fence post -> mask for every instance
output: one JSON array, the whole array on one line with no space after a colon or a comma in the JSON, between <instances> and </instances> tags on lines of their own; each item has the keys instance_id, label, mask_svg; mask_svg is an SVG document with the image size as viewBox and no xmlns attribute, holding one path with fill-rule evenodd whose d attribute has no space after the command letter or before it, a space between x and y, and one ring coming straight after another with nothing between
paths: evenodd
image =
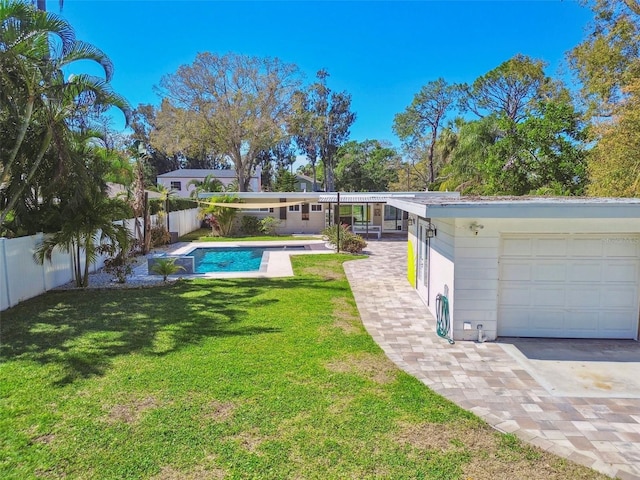
<instances>
[{"instance_id":1,"label":"fence post","mask_svg":"<svg viewBox=\"0 0 640 480\"><path fill-rule=\"evenodd\" d=\"M6 238L1 236L0 241L0 269L2 270L1 275L2 281L4 285L2 289L3 299L6 299L6 307L9 308L12 306L9 283L7 263L6 254ZM0 304L4 304L4 301L0 301Z\"/></svg>"}]
</instances>

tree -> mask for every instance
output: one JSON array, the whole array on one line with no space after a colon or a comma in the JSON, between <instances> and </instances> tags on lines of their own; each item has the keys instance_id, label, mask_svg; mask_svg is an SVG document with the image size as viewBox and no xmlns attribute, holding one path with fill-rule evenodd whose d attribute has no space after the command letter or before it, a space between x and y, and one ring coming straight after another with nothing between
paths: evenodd
<instances>
[{"instance_id":1,"label":"tree","mask_svg":"<svg viewBox=\"0 0 640 480\"><path fill-rule=\"evenodd\" d=\"M203 202L200 212L203 217L208 221L212 229L212 235L218 234L221 236L228 236L230 235L237 212L237 208L225 207L220 204L227 203L235 203L239 198L235 195L219 195L221 196L210 197L209 202Z\"/></svg>"},{"instance_id":2,"label":"tree","mask_svg":"<svg viewBox=\"0 0 640 480\"><path fill-rule=\"evenodd\" d=\"M0 224L4 225L9 214L15 216L16 210L25 210L17 205L39 197L38 184L58 185L64 182L63 174L70 169L68 142L73 142L73 132L86 129L86 119L90 112L101 112L112 106L119 108L129 119L129 109L125 100L111 91L108 83L113 73L112 63L100 50L88 44L76 40L69 24L48 13L36 10L23 4L13 4L3 0L0 4L0 97L0 138L0 155L2 162L0 189ZM65 75L64 70L71 64L81 60L95 61L104 69L105 79L84 75ZM54 33L61 41L60 46L49 37Z\"/></svg>"},{"instance_id":3,"label":"tree","mask_svg":"<svg viewBox=\"0 0 640 480\"><path fill-rule=\"evenodd\" d=\"M591 7L595 15L586 39L569 52L568 60L581 86L581 95L589 116L610 116L616 104L622 100L624 88L633 84L640 76L640 2L636 0L598 0L584 1Z\"/></svg>"},{"instance_id":4,"label":"tree","mask_svg":"<svg viewBox=\"0 0 640 480\"><path fill-rule=\"evenodd\" d=\"M292 140L290 136L286 136L279 142L270 149L258 153L258 164L262 167L261 176L262 188L267 191L273 189L273 183L280 171L289 169L296 159L295 152L292 144Z\"/></svg>"},{"instance_id":5,"label":"tree","mask_svg":"<svg viewBox=\"0 0 640 480\"><path fill-rule=\"evenodd\" d=\"M640 80L634 84L627 86L624 91L625 100L616 106L612 112L617 120L615 123L604 123L597 127L599 140L589 155L588 166L590 183L587 189L589 195L599 196L640 197Z\"/></svg>"},{"instance_id":6,"label":"tree","mask_svg":"<svg viewBox=\"0 0 640 480\"><path fill-rule=\"evenodd\" d=\"M296 176L287 170L285 169L281 169L276 172L276 175L274 185L274 191L281 192L292 192L296 191Z\"/></svg>"},{"instance_id":7,"label":"tree","mask_svg":"<svg viewBox=\"0 0 640 480\"><path fill-rule=\"evenodd\" d=\"M133 149L137 150L139 144L143 147L146 153L147 164L152 171L150 177L145 179L145 184L154 185L158 175L179 169L183 167L178 154L170 154L154 145L152 145L151 138L151 132L156 129L156 110L154 106L140 104L132 113L131 127L133 132L130 138L130 143Z\"/></svg>"},{"instance_id":8,"label":"tree","mask_svg":"<svg viewBox=\"0 0 640 480\"><path fill-rule=\"evenodd\" d=\"M46 11L46 0L36 0L37 9L41 11ZM64 5L64 0L59 0L58 5L59 3L59 8L61 11Z\"/></svg>"},{"instance_id":9,"label":"tree","mask_svg":"<svg viewBox=\"0 0 640 480\"><path fill-rule=\"evenodd\" d=\"M530 194L577 195L583 194L586 181L586 158L582 142L585 136L580 116L569 102L548 100L539 103L533 112L516 125L509 119L501 117L498 122L501 130L509 133L495 142L491 147L484 167L486 191L492 194L524 195Z\"/></svg>"},{"instance_id":10,"label":"tree","mask_svg":"<svg viewBox=\"0 0 640 480\"><path fill-rule=\"evenodd\" d=\"M214 174L209 174L202 180L193 179L187 183L187 187L192 184L194 187L190 193L190 197L197 201L200 193L207 192L221 192L225 190L225 188L223 184L220 180L216 178Z\"/></svg>"},{"instance_id":11,"label":"tree","mask_svg":"<svg viewBox=\"0 0 640 480\"><path fill-rule=\"evenodd\" d=\"M493 146L501 136L497 115L490 115L477 120L468 122L458 119L450 128L450 133L456 136L455 146L450 156L450 161L441 171L442 181L440 185L440 191L459 191L466 194L481 194L485 193L486 176L484 171L484 167Z\"/></svg>"},{"instance_id":12,"label":"tree","mask_svg":"<svg viewBox=\"0 0 640 480\"><path fill-rule=\"evenodd\" d=\"M378 140L368 140L359 143L354 141L348 142L337 151L337 164L335 172L336 178L336 187L341 190L361 192L372 191L388 191L390 182L397 181L400 160L396 151L389 146L383 146Z\"/></svg>"},{"instance_id":13,"label":"tree","mask_svg":"<svg viewBox=\"0 0 640 480\"><path fill-rule=\"evenodd\" d=\"M334 172L337 150L348 138L350 133L349 129L356 119L356 114L350 111L351 105L351 96L345 92L332 92L327 86L326 80L329 75L325 70L320 70L317 74L317 80L304 91L298 91L294 98L294 111L290 121L290 129L300 150L306 155L313 168L315 188L315 159L320 158L323 164L325 177L325 187L327 191L334 191Z\"/></svg>"},{"instance_id":14,"label":"tree","mask_svg":"<svg viewBox=\"0 0 640 480\"><path fill-rule=\"evenodd\" d=\"M491 114L501 114L516 123L523 119L531 105L553 92L554 86L550 78L546 77L544 71L545 63L539 60L535 60L523 55L517 55L475 80L472 84L463 86L464 94L462 101L463 107L471 111L480 117Z\"/></svg>"},{"instance_id":15,"label":"tree","mask_svg":"<svg viewBox=\"0 0 640 480\"><path fill-rule=\"evenodd\" d=\"M127 204L119 199L110 199L105 194L104 184L99 181L103 178L107 167L100 159L89 155L89 162L85 171L76 170L69 180L64 191L60 192L57 213L61 228L55 233L45 236L42 244L37 247L35 254L37 260L41 263L46 259L50 261L56 247L63 251L70 253L72 257L75 283L77 287L87 287L89 283L89 267L96 259L101 249L116 249L121 245L129 245L129 229L113 220L127 218L131 213ZM84 150L84 154L90 154L90 150Z\"/></svg>"},{"instance_id":16,"label":"tree","mask_svg":"<svg viewBox=\"0 0 640 480\"><path fill-rule=\"evenodd\" d=\"M209 53L199 53L193 64L181 66L175 74L163 76L160 84L165 96L158 117L159 128L193 147L198 146L206 147L211 154L230 158L235 168L239 190L247 191L251 176L257 164L259 152L268 150L284 137L291 95L300 83L297 66L283 63L277 59L251 57L234 54L220 55ZM159 142L160 132L156 131L150 138Z\"/></svg>"},{"instance_id":17,"label":"tree","mask_svg":"<svg viewBox=\"0 0 640 480\"><path fill-rule=\"evenodd\" d=\"M566 195L582 194L586 181L584 141L585 135L580 116L570 103L559 100L547 100L531 106L528 114L518 124L503 114L494 114L475 121L457 123L457 138L450 156L450 161L442 171L443 180L440 186L440 190L457 190L468 194L501 195L545 194Z\"/></svg>"},{"instance_id":18,"label":"tree","mask_svg":"<svg viewBox=\"0 0 640 480\"><path fill-rule=\"evenodd\" d=\"M460 96L460 87L456 85L450 85L442 78L426 84L414 98L410 106L402 113L395 115L393 129L400 139L410 145L414 145L419 141L423 141L426 135L429 146L427 156L429 171L429 183L433 184L436 179L436 172L434 163L435 149L438 138L439 129L452 108L456 105Z\"/></svg>"}]
</instances>

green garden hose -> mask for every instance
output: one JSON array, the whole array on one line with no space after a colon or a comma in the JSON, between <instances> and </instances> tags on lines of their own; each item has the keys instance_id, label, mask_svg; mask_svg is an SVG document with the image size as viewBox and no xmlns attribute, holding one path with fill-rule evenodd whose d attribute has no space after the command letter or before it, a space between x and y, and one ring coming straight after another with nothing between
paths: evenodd
<instances>
[{"instance_id":1,"label":"green garden hose","mask_svg":"<svg viewBox=\"0 0 640 480\"><path fill-rule=\"evenodd\" d=\"M449 310L449 306L447 297L439 293L436 297L436 331L439 337L446 339L451 345L455 343L453 339L449 336L450 325Z\"/></svg>"}]
</instances>

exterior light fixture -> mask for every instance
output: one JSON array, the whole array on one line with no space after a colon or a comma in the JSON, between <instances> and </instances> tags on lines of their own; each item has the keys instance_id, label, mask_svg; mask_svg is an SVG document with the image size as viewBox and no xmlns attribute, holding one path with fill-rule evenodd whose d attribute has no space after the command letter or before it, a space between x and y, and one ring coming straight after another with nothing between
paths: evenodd
<instances>
[{"instance_id":1,"label":"exterior light fixture","mask_svg":"<svg viewBox=\"0 0 640 480\"><path fill-rule=\"evenodd\" d=\"M469 229L476 235L478 235L478 233L480 230L484 228L484 226L474 221L469 225Z\"/></svg>"},{"instance_id":2,"label":"exterior light fixture","mask_svg":"<svg viewBox=\"0 0 640 480\"><path fill-rule=\"evenodd\" d=\"M435 226L433 224L429 223L426 229L425 233L427 238L434 238L437 234L437 230Z\"/></svg>"}]
</instances>

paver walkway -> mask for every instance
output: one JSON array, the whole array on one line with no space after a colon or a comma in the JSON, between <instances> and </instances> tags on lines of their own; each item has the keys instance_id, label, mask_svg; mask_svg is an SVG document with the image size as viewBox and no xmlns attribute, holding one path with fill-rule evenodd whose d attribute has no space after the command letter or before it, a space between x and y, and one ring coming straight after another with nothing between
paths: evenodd
<instances>
[{"instance_id":1,"label":"paver walkway","mask_svg":"<svg viewBox=\"0 0 640 480\"><path fill-rule=\"evenodd\" d=\"M532 444L611 476L627 480L640 480L640 399L559 397L551 395L531 376L497 343L456 342L453 346L436 335L434 319L406 278L406 241L369 241L369 259L345 263L345 268L364 326L391 359L401 368L419 379L433 390L479 416L500 431L512 433Z\"/></svg>"}]
</instances>

